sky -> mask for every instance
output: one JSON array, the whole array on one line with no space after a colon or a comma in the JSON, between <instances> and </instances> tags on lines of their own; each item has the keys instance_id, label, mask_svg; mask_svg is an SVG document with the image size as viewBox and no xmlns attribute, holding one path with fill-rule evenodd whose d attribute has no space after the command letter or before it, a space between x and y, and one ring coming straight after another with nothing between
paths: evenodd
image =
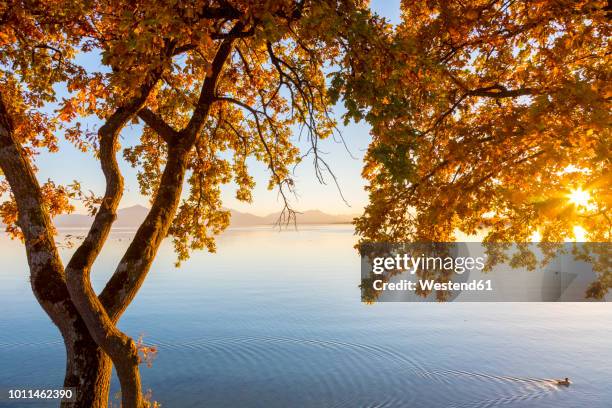
<instances>
[{"instance_id":1,"label":"sky","mask_svg":"<svg viewBox=\"0 0 612 408\"><path fill-rule=\"evenodd\" d=\"M292 201L293 208L299 211L316 209L332 214L360 214L367 202L367 194L364 190L365 183L361 176L364 155L370 140L369 126L363 122L342 127L342 107L338 106L334 110L346 147L338 140L327 139L319 143L324 158L330 165L337 179L347 203L343 201L331 177L327 177L327 184L318 183L312 161L307 159L296 168L294 176L297 194ZM39 169L38 177L41 182L50 179L60 184L69 184L75 180L79 181L84 189L93 191L97 195L102 195L104 191L104 179L98 161L92 157L91 153L81 153L72 144L60 138L60 148L59 153L42 152L35 162ZM258 215L265 215L278 211L283 207L276 190L271 191L267 190L269 173L265 165L254 160L249 160L250 171L257 184L253 190L253 203L244 203L235 199L235 186L230 184L222 188L222 196L225 207ZM125 180L126 191L119 207L123 208L135 205L148 206L148 198L140 195L136 178L137 171L124 161L121 154L118 154L119 165ZM399 0L375 0L370 3L373 11L387 18L391 23L398 24L400 17ZM123 145L132 145L137 142L140 132L140 125L129 125L123 131L121 135ZM82 56L84 65L98 66L99 62L95 56ZM306 140L300 141L295 135L295 144L303 150L309 148ZM91 120L88 125L92 130L101 124ZM77 212L86 211L76 202Z\"/></svg>"}]
</instances>

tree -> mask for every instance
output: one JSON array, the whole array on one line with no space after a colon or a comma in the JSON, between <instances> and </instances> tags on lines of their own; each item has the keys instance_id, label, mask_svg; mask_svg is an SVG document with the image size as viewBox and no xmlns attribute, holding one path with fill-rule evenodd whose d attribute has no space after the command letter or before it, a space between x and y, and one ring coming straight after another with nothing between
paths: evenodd
<instances>
[{"instance_id":1,"label":"tree","mask_svg":"<svg viewBox=\"0 0 612 408\"><path fill-rule=\"evenodd\" d=\"M363 241L453 241L458 231L468 234L485 233L485 242L527 242L537 233L542 241L562 242L584 232L588 241L611 242L612 222L610 107L610 10L606 1L525 1L403 1L401 22L381 50L382 56L363 61L359 75L338 78L338 90L350 101L347 118L366 119L372 126L373 141L368 150L363 176L368 180L369 204L355 226ZM600 279L589 289L589 296L602 297L612 285L609 267L601 270Z\"/></svg>"},{"instance_id":2,"label":"tree","mask_svg":"<svg viewBox=\"0 0 612 408\"><path fill-rule=\"evenodd\" d=\"M34 154L41 149L57 150L57 140L55 134L60 125L56 119L40 110L43 105L54 100L53 85L84 74L81 69L72 63L76 46L85 32L81 24L87 9L79 2L25 2L0 3L0 111L0 177L0 193L4 198L9 191L12 198L1 205L0 211L10 233L23 239L26 244L32 289L38 301L60 330L66 347L67 359L64 387L78 387L77 406L106 407L112 364L90 335L83 320L70 299L66 286L64 272L53 237L53 228L49 217L71 209L65 190L50 181L40 186L35 176Z\"/></svg>"},{"instance_id":3,"label":"tree","mask_svg":"<svg viewBox=\"0 0 612 408\"><path fill-rule=\"evenodd\" d=\"M120 378L123 407L146 407L140 384L138 345L115 325L139 290L164 237L171 236L181 262L193 249L214 249L214 236L227 226L230 214L221 205L219 185L233 181L238 185L236 198L249 202L255 181L249 174L245 159L252 156L266 163L270 173L269 188L277 187L284 200L286 221L293 217L287 196L294 188L289 167L303 159L290 137L294 126L301 126L309 137L318 177L327 165L319 156L316 142L333 134L336 125L328 112L332 102L324 69L328 65L342 67L350 62L347 45L356 36L365 37L376 31L377 22L362 1L147 1L103 1L81 4L63 1L47 3L24 1L2 6L0 101L0 164L4 177L2 187L10 199L2 205L1 214L11 233L25 241L33 291L46 312L59 328L66 345L68 363L64 386L78 387L78 407L103 407L107 406L111 362ZM145 123L138 145L123 151L126 159L139 169L140 190L151 197L151 209L103 290L97 295L91 286L90 271L111 230L125 185L115 156L121 147L119 136L125 124L137 121ZM83 194L78 183L61 187L51 182L40 185L36 177L35 154L41 148L57 150L56 134L61 133L83 151L92 153L100 162L107 186L101 198ZM72 209L72 199L82 199L95 216L93 225L64 268L58 253L51 217ZM100 53L103 72L89 72L75 64L75 52ZM61 101L55 115L40 113L44 104L56 100L53 84L64 83L71 95ZM103 121L95 136L82 129L79 119L94 114ZM187 198L181 201L183 184L188 186Z\"/></svg>"}]
</instances>

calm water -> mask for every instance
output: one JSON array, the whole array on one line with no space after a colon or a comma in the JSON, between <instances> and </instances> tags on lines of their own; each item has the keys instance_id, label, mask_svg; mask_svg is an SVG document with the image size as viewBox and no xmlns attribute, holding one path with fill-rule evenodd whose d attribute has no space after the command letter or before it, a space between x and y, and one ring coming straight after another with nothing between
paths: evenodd
<instances>
[{"instance_id":1,"label":"calm water","mask_svg":"<svg viewBox=\"0 0 612 408\"><path fill-rule=\"evenodd\" d=\"M218 239L218 254L197 253L180 270L173 267L174 258L169 244L163 248L139 295L119 324L131 336L143 335L146 343L158 346L159 354L151 368L142 367L143 384L164 407L585 407L612 407L612 304L423 304L389 303L370 306L359 303L359 260L353 248L354 238L348 225L323 227L301 227L300 231L279 232L267 228L230 230ZM0 275L0 407L54 406L34 403L10 404L5 395L8 388L56 387L63 382L64 350L58 333L41 310L30 292L24 254L20 244L0 235L0 254L3 266ZM129 241L131 233L114 233L94 272L96 288L100 288ZM547 378L571 377L575 384L568 388L555 387Z\"/></svg>"}]
</instances>

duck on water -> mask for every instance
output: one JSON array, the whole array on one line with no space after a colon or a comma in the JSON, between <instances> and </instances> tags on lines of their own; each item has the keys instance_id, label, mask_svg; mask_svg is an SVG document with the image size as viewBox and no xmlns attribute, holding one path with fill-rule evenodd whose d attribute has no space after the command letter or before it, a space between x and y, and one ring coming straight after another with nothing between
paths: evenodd
<instances>
[{"instance_id":1,"label":"duck on water","mask_svg":"<svg viewBox=\"0 0 612 408\"><path fill-rule=\"evenodd\" d=\"M561 380L556 380L556 384L560 386L565 386L567 387L571 385L571 383L570 379L566 377L565 379Z\"/></svg>"}]
</instances>

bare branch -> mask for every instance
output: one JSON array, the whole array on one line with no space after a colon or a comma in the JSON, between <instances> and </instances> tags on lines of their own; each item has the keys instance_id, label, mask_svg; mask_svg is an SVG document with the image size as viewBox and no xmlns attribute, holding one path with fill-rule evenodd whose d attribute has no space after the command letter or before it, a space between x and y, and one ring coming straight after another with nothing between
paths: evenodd
<instances>
[{"instance_id":1,"label":"bare branch","mask_svg":"<svg viewBox=\"0 0 612 408\"><path fill-rule=\"evenodd\" d=\"M287 196L285 188L294 194L294 183L292 179L280 176L278 173L273 152L266 140L259 115L263 115L264 119L270 124L272 129L274 129L273 120L265 111L259 110L243 102L231 97L216 97L215 100L219 101L223 101L234 104L248 111L252 116L255 121L257 133L261 143L265 150L268 161L268 167L279 190L279 194L283 201L283 208L276 224L287 224L296 222L296 211L292 209L289 198Z\"/></svg>"}]
</instances>

